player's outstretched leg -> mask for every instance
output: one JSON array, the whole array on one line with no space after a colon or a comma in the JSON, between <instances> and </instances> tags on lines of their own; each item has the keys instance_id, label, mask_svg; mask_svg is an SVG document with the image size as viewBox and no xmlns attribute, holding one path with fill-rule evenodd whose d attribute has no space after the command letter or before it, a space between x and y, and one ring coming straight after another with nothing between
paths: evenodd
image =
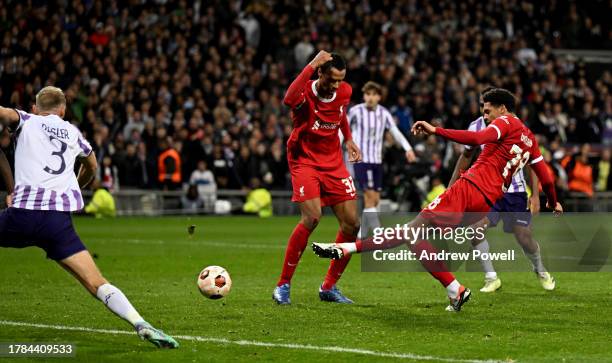
<instances>
[{"instance_id":1,"label":"player's outstretched leg","mask_svg":"<svg viewBox=\"0 0 612 363\"><path fill-rule=\"evenodd\" d=\"M534 272L538 278L541 285L545 290L550 291L554 290L556 286L556 281L547 270L543 264L540 247L537 241L534 240L530 226L522 226L516 225L514 228L514 233L517 241L521 246L525 255L530 260Z\"/></svg>"},{"instance_id":2,"label":"player's outstretched leg","mask_svg":"<svg viewBox=\"0 0 612 363\"><path fill-rule=\"evenodd\" d=\"M327 244L313 242L313 251L321 257L332 258L341 258L352 253L357 253L374 250L381 250L393 248L403 243L408 243L412 252L419 256L424 252L430 254L439 252L427 241L423 240L413 244L409 241L398 239L386 239L379 243L375 243L373 238L369 238L363 241L359 240L355 243ZM462 306L468 301L471 295L471 291L457 281L454 275L448 271L447 266L442 261L419 259L424 268L446 288L448 296L450 300L450 304L447 308L448 311L460 311ZM417 227L422 229L430 225L428 220L419 215L415 220L411 221L408 225L413 228Z\"/></svg>"},{"instance_id":3,"label":"player's outstretched leg","mask_svg":"<svg viewBox=\"0 0 612 363\"><path fill-rule=\"evenodd\" d=\"M83 250L57 262L63 267L75 276L88 291L99 299L113 312L117 315L130 323L135 328L137 333L143 340L147 340L158 347L163 348L178 348L179 344L170 336L155 328L145 321L131 304L125 295L116 287L110 284L101 274L88 251Z\"/></svg>"},{"instance_id":4,"label":"player's outstretched leg","mask_svg":"<svg viewBox=\"0 0 612 363\"><path fill-rule=\"evenodd\" d=\"M385 239L379 241L373 237L368 237L363 239L357 238L354 242L334 243L327 243L313 242L312 245L313 252L318 256L322 258L327 258L337 260L349 255L377 250L384 250L394 248L406 243L406 240L398 239Z\"/></svg>"}]
</instances>

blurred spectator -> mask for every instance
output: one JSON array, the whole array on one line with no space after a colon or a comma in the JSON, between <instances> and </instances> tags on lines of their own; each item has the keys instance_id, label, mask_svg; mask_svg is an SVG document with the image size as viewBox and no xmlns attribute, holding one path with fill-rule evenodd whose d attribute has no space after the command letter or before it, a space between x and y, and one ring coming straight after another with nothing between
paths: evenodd
<instances>
[{"instance_id":1,"label":"blurred spectator","mask_svg":"<svg viewBox=\"0 0 612 363\"><path fill-rule=\"evenodd\" d=\"M186 191L184 195L181 196L181 203L183 210L193 214L198 213L204 206L204 202L200 196L198 190L198 186L194 184L189 184Z\"/></svg>"},{"instance_id":2,"label":"blurred spectator","mask_svg":"<svg viewBox=\"0 0 612 363\"><path fill-rule=\"evenodd\" d=\"M137 146L133 144L128 144L125 149L115 154L115 159L114 164L117 165L118 179L120 180L122 188L141 188L146 186L147 173L144 161L144 157L140 157L137 153Z\"/></svg>"},{"instance_id":3,"label":"blurred spectator","mask_svg":"<svg viewBox=\"0 0 612 363\"><path fill-rule=\"evenodd\" d=\"M589 162L590 144L585 144L581 146L580 151L577 155L566 157L564 165L568 175L568 186L570 191L582 193L589 197L593 197L593 169Z\"/></svg>"},{"instance_id":4,"label":"blurred spectator","mask_svg":"<svg viewBox=\"0 0 612 363\"><path fill-rule=\"evenodd\" d=\"M101 165L99 169L101 175L100 178L102 187L110 191L115 191L119 190L119 185L117 168L113 165L111 157L107 155L103 159Z\"/></svg>"},{"instance_id":5,"label":"blurred spectator","mask_svg":"<svg viewBox=\"0 0 612 363\"><path fill-rule=\"evenodd\" d=\"M596 168L594 172L594 178L596 181L596 191L612 191L612 174L610 169L611 163L611 157L612 151L611 147L603 150L600 161L597 164Z\"/></svg>"},{"instance_id":6,"label":"blurred spectator","mask_svg":"<svg viewBox=\"0 0 612 363\"><path fill-rule=\"evenodd\" d=\"M92 182L92 188L94 192L92 199L89 204L85 207L85 213L93 215L97 218L111 217L115 217L116 213L115 201L113 197L106 187L97 179Z\"/></svg>"},{"instance_id":7,"label":"blurred spectator","mask_svg":"<svg viewBox=\"0 0 612 363\"><path fill-rule=\"evenodd\" d=\"M51 7L45 2L1 1L0 28L0 104L30 110L35 93L49 83L63 88L70 102L67 118L76 124L90 141L98 160L110 157L122 186L144 188L179 188L181 177L191 175L200 159L206 159L220 189L244 189L252 178L259 178L269 189L289 189L285 144L292 126L288 111L280 101L289 83L318 48L341 53L347 60L347 81L353 86L355 102L361 98L359 88L369 79L384 85L383 103L388 104L402 131L407 133L414 119L433 120L446 127L463 127L478 116L478 93L487 85L503 86L515 92L520 103L520 115L535 132L543 135L541 145L547 147L555 142L577 144L585 142L612 145L612 73L553 52L553 48L612 48L612 31L608 30L611 1L566 2L551 0L531 0L495 2L451 1L368 2L364 7L348 0L304 2L163 1L120 2L114 1L60 2ZM387 183L389 196L396 196L401 183L424 170L446 177L454 148L435 138L410 140L423 159L412 175L403 179L404 161L390 150L384 168L396 171ZM169 159L163 141L175 146ZM172 172L159 162L162 152Z\"/></svg>"},{"instance_id":8,"label":"blurred spectator","mask_svg":"<svg viewBox=\"0 0 612 363\"><path fill-rule=\"evenodd\" d=\"M177 150L171 146L167 140L162 140L160 143L160 148L162 151L158 158L158 182L162 185L164 190L175 190L180 188L182 179L181 174L181 159Z\"/></svg>"},{"instance_id":9,"label":"blurred spectator","mask_svg":"<svg viewBox=\"0 0 612 363\"><path fill-rule=\"evenodd\" d=\"M196 185L198 190L199 197L203 200L205 208L210 209L214 208L214 204L216 200L217 185L216 184L213 173L207 169L206 161L200 160L197 164L197 169L193 171L190 177L189 182L190 185Z\"/></svg>"},{"instance_id":10,"label":"blurred spectator","mask_svg":"<svg viewBox=\"0 0 612 363\"><path fill-rule=\"evenodd\" d=\"M427 193L426 197L421 206L423 208L427 207L427 205L431 203L440 195L446 190L446 188L442 182L440 177L438 176L433 176L431 182L431 187L429 192Z\"/></svg>"},{"instance_id":11,"label":"blurred spectator","mask_svg":"<svg viewBox=\"0 0 612 363\"><path fill-rule=\"evenodd\" d=\"M247 195L245 204L243 206L243 212L250 214L257 214L259 217L264 218L271 217L273 213L272 204L272 200L270 192L266 189L261 187L261 181L257 178L253 178L250 182L250 190Z\"/></svg>"}]
</instances>

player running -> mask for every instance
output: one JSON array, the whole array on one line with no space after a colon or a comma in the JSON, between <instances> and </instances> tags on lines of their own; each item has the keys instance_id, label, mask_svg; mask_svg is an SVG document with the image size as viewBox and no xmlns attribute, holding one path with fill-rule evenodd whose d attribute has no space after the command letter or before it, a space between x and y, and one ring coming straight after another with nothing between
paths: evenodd
<instances>
[{"instance_id":1,"label":"player running","mask_svg":"<svg viewBox=\"0 0 612 363\"><path fill-rule=\"evenodd\" d=\"M44 88L37 94L33 114L18 110L0 107L0 122L16 134L15 167L15 187L12 197L12 205L0 214L0 246L19 248L34 246L42 248L50 259L54 260L73 275L90 293L98 298L113 312L131 324L140 337L162 348L176 348L180 345L171 337L156 329L143 319L120 290L108 282L101 274L73 226L70 212L83 209L83 200L80 189L85 186L93 179L97 166L97 161L90 145L75 126L63 120L66 108L66 99L61 89L49 86ZM73 169L77 158L83 163L76 178Z\"/></svg>"},{"instance_id":2,"label":"player running","mask_svg":"<svg viewBox=\"0 0 612 363\"><path fill-rule=\"evenodd\" d=\"M294 128L287 144L288 161L292 179L293 192L292 201L298 203L302 218L293 231L289 239L280 278L273 292L273 300L279 304L290 304L290 283L301 256L307 244L308 238L317 225L321 217L321 207L327 205L331 207L338 220L340 227L336 239L338 243L355 241L359 228L359 221L357 213L356 192L352 178L344 165L338 131L342 131L350 161L355 162L361 159L360 150L353 141L347 119L348 106L352 92L351 86L343 80L346 74L346 64L341 56L324 51L320 51L291 84L286 92L283 102L290 107ZM324 281L319 289L319 296L322 301L349 304L353 302L346 297L337 289L336 284L350 260L349 256L331 262ZM318 80L309 80L316 70L318 74Z\"/></svg>"},{"instance_id":3,"label":"player running","mask_svg":"<svg viewBox=\"0 0 612 363\"><path fill-rule=\"evenodd\" d=\"M555 290L555 280L545 268L542 261L539 244L533 238L532 231L530 225L532 214L538 214L540 208L538 178L530 167L530 174L532 195L529 199L526 192L527 184L522 171L517 172L513 177L510 186L501 199L497 201L487 216L472 226L473 228L488 227L495 227L503 219L505 233L513 233L517 241L532 264L533 270L536 274L544 290ZM485 274L485 285L479 290L483 292L493 292L501 287L501 280L497 275L491 260L479 258ZM472 145L465 145L464 150L457 161L449 186L457 180L460 174L468 168L477 150ZM483 254L488 254L490 249L487 238L472 240L472 246ZM482 116L469 124L468 131L479 131L486 127L488 122ZM480 95L480 109L482 114L484 103ZM484 90L483 94L494 88L489 87ZM480 145L482 150L485 145Z\"/></svg>"},{"instance_id":4,"label":"player running","mask_svg":"<svg viewBox=\"0 0 612 363\"><path fill-rule=\"evenodd\" d=\"M380 222L377 213L377 209L380 199L380 193L382 189L383 172L382 155L385 131L389 130L394 139L404 149L407 161L412 162L416 161L416 157L412 147L398 128L390 112L383 106L379 104L382 96L382 86L370 80L363 86L364 102L354 106L349 111L348 118L354 140L362 152L363 161L354 165L354 174L360 189L364 191L364 206L361 226L360 237L367 237L368 231L380 226Z\"/></svg>"},{"instance_id":5,"label":"player running","mask_svg":"<svg viewBox=\"0 0 612 363\"><path fill-rule=\"evenodd\" d=\"M531 132L512 112L515 105L515 98L509 91L502 89L492 89L483 95L483 113L485 120L492 120L487 127L477 132L460 130L452 130L435 127L424 121L419 121L414 124L412 130L414 134L438 135L455 142L470 145L485 145L484 149L472 167L462 174L454 184L425 208L421 212L415 219L407 224L409 228L426 228L430 226L458 226L462 221L470 224L482 219L507 190L512 181L512 177L529 162L540 180L548 200L547 204L557 216L564 211L557 201L553 180L540 153L536 139ZM335 258L344 258L351 253L392 248L404 242L413 244L418 241L388 240L380 244L374 244L371 238L350 243L343 243L338 245L313 243L313 249L320 257ZM449 311L459 311L461 307L470 297L470 291L453 280L457 294L453 297L450 286L446 285L450 300ZM452 274L443 271L439 279L444 284Z\"/></svg>"}]
</instances>

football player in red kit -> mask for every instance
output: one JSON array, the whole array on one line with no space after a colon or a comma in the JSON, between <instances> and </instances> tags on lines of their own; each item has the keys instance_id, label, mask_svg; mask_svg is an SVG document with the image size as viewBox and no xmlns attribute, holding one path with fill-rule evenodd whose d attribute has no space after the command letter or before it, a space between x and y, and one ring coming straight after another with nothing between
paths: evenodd
<instances>
[{"instance_id":1,"label":"football player in red kit","mask_svg":"<svg viewBox=\"0 0 612 363\"><path fill-rule=\"evenodd\" d=\"M496 201L503 196L514 175L529 162L541 182L548 201L547 205L557 215L563 212L561 205L557 202L553 179L540 152L536 139L528 128L512 112L516 102L515 97L509 91L502 89L492 89L483 95L485 120L489 126L480 131L451 130L435 127L424 121L419 121L414 124L412 130L414 134L434 134L465 145L487 145L472 167L465 172L454 184L425 208L421 212L414 220L408 223L408 228L421 228L431 226L456 226L463 222L468 224L478 221L486 215ZM392 248L404 242L408 242L417 246L424 241L388 240L379 245L367 239L362 241L358 240L354 243L345 243L338 245L313 243L313 248L319 256L331 258L344 258L352 253ZM445 270L444 264L438 264L436 273L428 269L447 289L450 300L449 311L459 311L464 303L469 299L470 291L456 281L451 273ZM420 261L424 264L431 262ZM470 212L469 216L463 212Z\"/></svg>"},{"instance_id":2,"label":"football player in red kit","mask_svg":"<svg viewBox=\"0 0 612 363\"><path fill-rule=\"evenodd\" d=\"M359 228L356 199L356 192L352 178L344 165L339 136L339 130L343 134L350 161L355 162L361 160L361 152L352 139L347 117L348 106L352 92L351 86L343 80L346 74L346 64L341 56L321 50L289 86L283 101L291 110L293 129L287 144L287 156L292 180L293 192L292 201L298 203L301 214L301 219L290 236L286 251L281 275L273 294L273 299L279 304L290 304L290 282L310 235L317 225L321 217L321 206L330 206L337 218L340 226L336 239L338 243L355 241ZM335 287L350 259L350 255L344 258L332 261L324 281L319 289L319 296L322 301L341 303L353 303ZM318 79L310 80L315 71L318 75Z\"/></svg>"}]
</instances>

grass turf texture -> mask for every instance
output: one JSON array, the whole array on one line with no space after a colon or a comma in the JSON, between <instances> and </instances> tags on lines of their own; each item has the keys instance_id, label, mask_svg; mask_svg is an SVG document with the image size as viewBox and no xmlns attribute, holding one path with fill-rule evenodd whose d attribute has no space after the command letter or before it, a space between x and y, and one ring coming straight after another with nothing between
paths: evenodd
<instances>
[{"instance_id":1,"label":"grass turf texture","mask_svg":"<svg viewBox=\"0 0 612 363\"><path fill-rule=\"evenodd\" d=\"M271 293L279 274L287 238L297 221L296 216L262 219L243 217L161 218L127 218L112 220L74 218L78 231L107 279L120 288L148 321L173 335L186 335L277 343L335 346L456 359L488 359L532 362L585 361L612 361L611 332L612 320L610 273L557 273L558 291L544 292L532 273L502 273L503 289L493 294L478 293L483 277L481 273L458 272L459 279L474 291L473 300L458 314L445 312L445 291L427 273L360 273L359 256L354 258L339 285L344 293L357 302L351 307L319 302L317 291L329 263L306 250L291 287L293 306L279 307L272 302ZM0 250L0 320L107 329L130 330L129 325L113 315L97 300L93 298L66 272L44 257L44 252L36 248ZM264 360L303 361L392 360L377 356L272 347L243 346L182 340L180 349L172 351L159 350L133 335L116 335L0 325L0 342L38 342L75 343L77 347L76 361L95 362L136 361L154 362ZM202 298L194 282L200 270L212 263L226 267L233 278L233 290L226 299L215 301ZM335 236L337 225L334 217L325 217L310 240L329 241ZM492 244L500 232L498 228L487 235ZM41 358L17 358L18 362L41 362ZM187 235L187 226L198 225L192 238Z\"/></svg>"}]
</instances>

